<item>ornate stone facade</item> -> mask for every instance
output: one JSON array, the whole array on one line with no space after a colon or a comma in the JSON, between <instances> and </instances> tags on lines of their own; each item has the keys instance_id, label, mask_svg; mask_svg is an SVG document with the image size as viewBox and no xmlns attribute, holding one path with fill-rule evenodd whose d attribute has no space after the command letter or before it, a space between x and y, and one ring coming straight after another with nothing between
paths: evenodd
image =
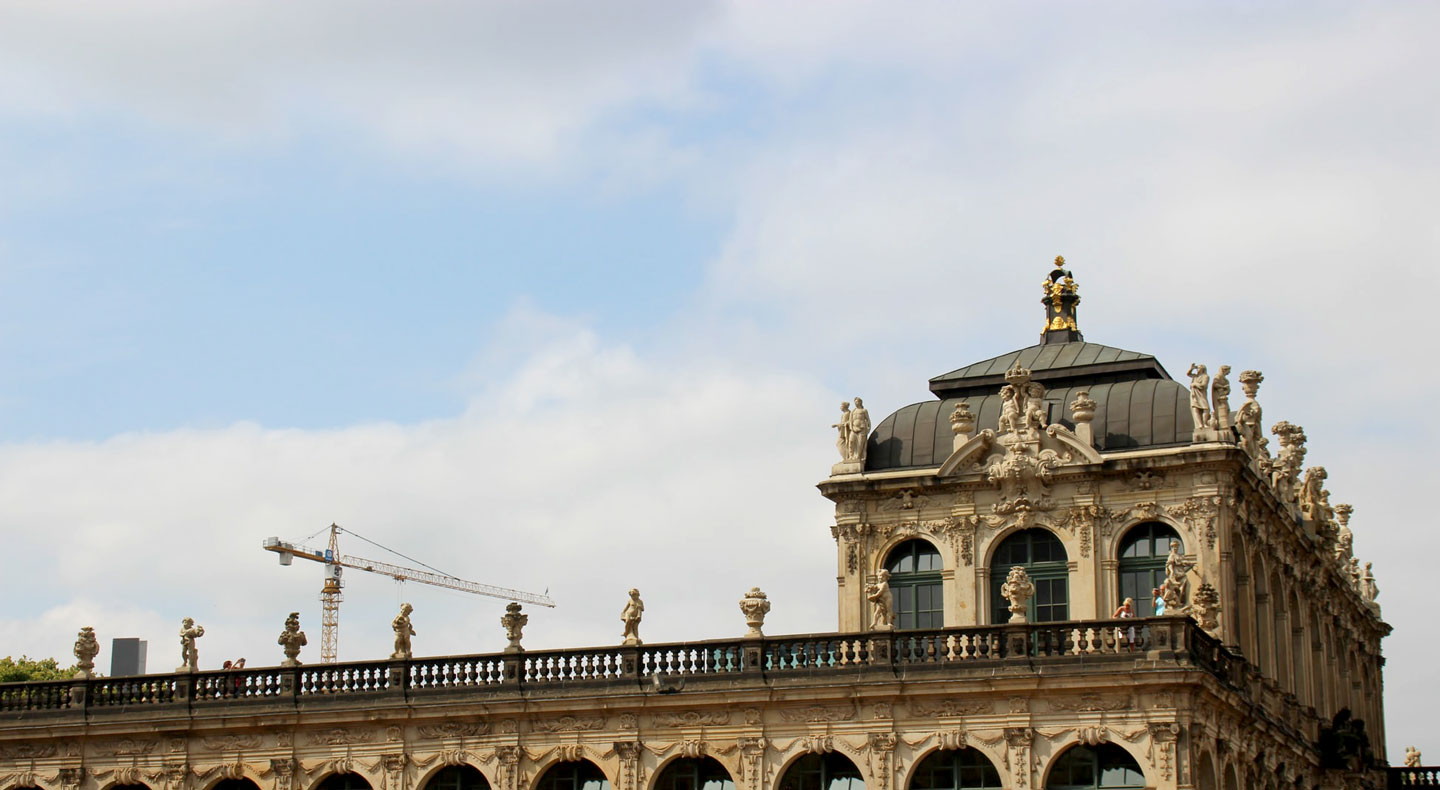
<instances>
[{"instance_id":1,"label":"ornate stone facade","mask_svg":"<svg viewBox=\"0 0 1440 790\"><path fill-rule=\"evenodd\" d=\"M249 781L263 790L315 790L336 773L354 774L377 790L423 790L447 767L472 766L494 790L544 790L552 768L581 761L593 763L615 790L651 790L680 761L714 760L742 790L781 790L805 760L845 761L870 790L906 790L929 758L962 753L983 762L1005 788L1045 788L1070 754L1111 754L1133 767L1137 788L1379 788L1384 778L1366 754L1384 754L1378 583L1354 558L1349 505L1330 506L1324 472L1304 474L1305 432L1283 421L1273 426L1280 454L1270 457L1257 398L1259 371L1238 374L1245 402L1230 413L1228 366L1192 366L1189 386L1177 383L1151 358L1083 342L1075 316L1079 290L1059 259L1045 285L1046 343L931 380L937 396L929 435L913 428L905 440L892 417L874 426L858 397L836 424L841 461L819 488L834 504L840 627L833 633L775 637L761 631L772 602L756 588L739 599L748 630L744 637L690 644L640 644L638 592L624 614L624 646L537 652L520 646L524 616L514 604L503 622L511 643L502 654L412 658L409 610L395 619L396 649L390 660L204 672L71 680L0 687L0 790L102 790L136 783L155 790L211 790L224 780ZM1122 553L1141 534L1174 536L1134 573ZM1154 585L1167 615L1108 620L1123 596L1147 606ZM1051 541L1042 561L1016 560L1017 536ZM1127 404L1150 403L1150 426L1143 435L1133 408L1121 423L1118 392ZM936 595L925 608L916 603L920 586ZM1129 592L1126 573L1149 582Z\"/></svg>"}]
</instances>

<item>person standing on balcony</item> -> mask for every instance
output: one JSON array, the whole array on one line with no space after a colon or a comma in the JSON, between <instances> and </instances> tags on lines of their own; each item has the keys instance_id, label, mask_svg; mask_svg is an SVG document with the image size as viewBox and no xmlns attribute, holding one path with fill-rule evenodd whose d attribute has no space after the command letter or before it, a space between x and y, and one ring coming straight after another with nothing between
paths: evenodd
<instances>
[{"instance_id":1,"label":"person standing on balcony","mask_svg":"<svg viewBox=\"0 0 1440 790\"><path fill-rule=\"evenodd\" d=\"M1166 613L1166 604L1162 594L1162 589L1158 587L1153 589L1152 595L1153 597L1153 610L1155 616L1164 616Z\"/></svg>"},{"instance_id":2,"label":"person standing on balcony","mask_svg":"<svg viewBox=\"0 0 1440 790\"><path fill-rule=\"evenodd\" d=\"M1127 597L1112 615L1112 619L1128 619L1136 617L1134 602L1133 598ZM1117 641L1124 640L1130 650L1134 651L1135 628L1131 625L1125 633L1116 628L1116 635Z\"/></svg>"}]
</instances>

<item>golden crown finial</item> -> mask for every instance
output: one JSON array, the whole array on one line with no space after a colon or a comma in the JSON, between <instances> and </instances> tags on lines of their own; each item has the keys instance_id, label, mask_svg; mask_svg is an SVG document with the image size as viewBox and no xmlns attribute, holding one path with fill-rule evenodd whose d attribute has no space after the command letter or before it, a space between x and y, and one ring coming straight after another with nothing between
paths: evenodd
<instances>
[{"instance_id":1,"label":"golden crown finial","mask_svg":"<svg viewBox=\"0 0 1440 790\"><path fill-rule=\"evenodd\" d=\"M1063 256L1057 256L1055 259L1054 264L1057 269L1063 267L1065 260Z\"/></svg>"}]
</instances>

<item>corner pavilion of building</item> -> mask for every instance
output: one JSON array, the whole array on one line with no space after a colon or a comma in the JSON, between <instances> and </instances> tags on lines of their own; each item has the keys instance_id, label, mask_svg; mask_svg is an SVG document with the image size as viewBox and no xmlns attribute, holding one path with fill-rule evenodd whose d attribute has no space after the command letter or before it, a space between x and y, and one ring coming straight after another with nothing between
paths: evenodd
<instances>
[{"instance_id":1,"label":"corner pavilion of building","mask_svg":"<svg viewBox=\"0 0 1440 790\"><path fill-rule=\"evenodd\" d=\"M1242 391L1232 407L1230 367L1192 365L1181 384L1151 355L1084 341L1078 325L1079 288L1060 258L1043 283L1045 322L1040 342L931 378L930 397L872 423L859 398L836 422L839 461L818 488L834 504L839 630L786 637L762 634L767 601L755 590L740 603L754 629L739 639L382 660L0 685L0 790L945 790L968 788L1377 788L1406 777L1385 768L1381 639L1391 630L1380 617L1375 582L1351 554L1350 505L1330 503L1322 466L1305 467L1305 431L1285 421L1263 424L1258 369L1233 374Z\"/></svg>"}]
</instances>

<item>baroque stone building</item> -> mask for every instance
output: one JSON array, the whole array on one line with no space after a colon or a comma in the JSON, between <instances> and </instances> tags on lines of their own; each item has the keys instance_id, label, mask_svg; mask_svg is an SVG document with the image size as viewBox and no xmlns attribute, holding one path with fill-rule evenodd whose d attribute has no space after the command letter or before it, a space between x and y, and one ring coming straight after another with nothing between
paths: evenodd
<instances>
[{"instance_id":1,"label":"baroque stone building","mask_svg":"<svg viewBox=\"0 0 1440 790\"><path fill-rule=\"evenodd\" d=\"M1190 366L1188 384L1175 381L1153 356L1083 341L1077 320L1078 288L1060 258L1042 286L1045 323L1040 343L934 377L930 399L898 410L873 426L862 400L846 405L835 427L840 460L818 488L835 503L839 624L835 632L775 637L762 634L769 601L756 589L739 601L750 632L738 639L644 645L630 623L621 646L545 651L520 648L525 617L513 603L504 621L512 646L499 654L414 658L401 648L387 661L298 665L298 624L287 625L283 666L0 686L0 790L733 790L959 790L963 788L1376 788L1384 785L1381 640L1390 629L1380 618L1374 577L1351 556L1350 505L1330 505L1323 467L1305 467L1305 432L1284 420L1264 428L1256 369L1235 374L1244 397L1231 409L1229 367ZM76 655L93 654L83 636Z\"/></svg>"}]
</instances>

